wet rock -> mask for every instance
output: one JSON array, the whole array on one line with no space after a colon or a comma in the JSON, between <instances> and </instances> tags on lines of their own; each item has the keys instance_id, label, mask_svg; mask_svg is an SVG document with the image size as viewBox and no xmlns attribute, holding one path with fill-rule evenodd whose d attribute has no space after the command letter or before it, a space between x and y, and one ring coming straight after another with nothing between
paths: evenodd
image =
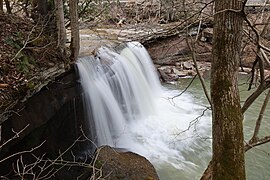
<instances>
[{"instance_id":1,"label":"wet rock","mask_svg":"<svg viewBox=\"0 0 270 180\"><path fill-rule=\"evenodd\" d=\"M212 42L213 38L213 28L205 28L202 32L202 36L201 40L204 42Z\"/></svg>"},{"instance_id":2,"label":"wet rock","mask_svg":"<svg viewBox=\"0 0 270 180\"><path fill-rule=\"evenodd\" d=\"M195 76L197 74L196 71L192 70L187 70L186 72L187 76Z\"/></svg>"},{"instance_id":3,"label":"wet rock","mask_svg":"<svg viewBox=\"0 0 270 180\"><path fill-rule=\"evenodd\" d=\"M176 81L179 78L177 74L175 74L174 70L174 68L176 72L176 68L173 66L163 66L159 68L158 69L159 75L161 80L164 82ZM178 72L180 73L179 70Z\"/></svg>"},{"instance_id":4,"label":"wet rock","mask_svg":"<svg viewBox=\"0 0 270 180\"><path fill-rule=\"evenodd\" d=\"M124 152L120 149L116 149L109 146L103 146L99 148L98 148L96 152L94 166L101 171L97 171L96 169L96 177L99 177L99 173L102 172L102 177L108 180L114 180L118 179L125 180L157 180L159 179L155 169L151 163L145 158L144 157L132 152Z\"/></svg>"},{"instance_id":5,"label":"wet rock","mask_svg":"<svg viewBox=\"0 0 270 180\"><path fill-rule=\"evenodd\" d=\"M158 70L160 78L163 82L167 82L176 81L180 78L187 76L195 76L197 74L192 64L187 62L184 62L185 65L179 66L162 66L158 68Z\"/></svg>"},{"instance_id":6,"label":"wet rock","mask_svg":"<svg viewBox=\"0 0 270 180\"><path fill-rule=\"evenodd\" d=\"M173 73L176 75L178 76L176 77L183 77L187 76L187 73L183 71L181 71L175 68L172 68Z\"/></svg>"},{"instance_id":7,"label":"wet rock","mask_svg":"<svg viewBox=\"0 0 270 180\"><path fill-rule=\"evenodd\" d=\"M169 73L171 74L168 74L170 78L169 77L169 81L168 79L167 82L176 81L178 80L179 76L173 73Z\"/></svg>"},{"instance_id":8,"label":"wet rock","mask_svg":"<svg viewBox=\"0 0 270 180\"><path fill-rule=\"evenodd\" d=\"M158 68L159 70L167 74L171 73L172 72L172 68L171 70L172 66L160 66L162 67Z\"/></svg>"},{"instance_id":9,"label":"wet rock","mask_svg":"<svg viewBox=\"0 0 270 180\"><path fill-rule=\"evenodd\" d=\"M158 68L157 71L159 75L159 79L163 82L171 81L170 80L170 76L166 74L164 70L162 68Z\"/></svg>"},{"instance_id":10,"label":"wet rock","mask_svg":"<svg viewBox=\"0 0 270 180\"><path fill-rule=\"evenodd\" d=\"M184 62L183 64L183 68L186 70L190 70L194 68L192 63L188 62Z\"/></svg>"}]
</instances>

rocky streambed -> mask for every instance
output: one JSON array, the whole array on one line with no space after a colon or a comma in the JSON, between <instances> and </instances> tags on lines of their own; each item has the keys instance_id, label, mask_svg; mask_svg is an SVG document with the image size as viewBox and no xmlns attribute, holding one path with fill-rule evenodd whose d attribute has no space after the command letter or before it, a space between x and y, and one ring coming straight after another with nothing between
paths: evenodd
<instances>
[{"instance_id":1,"label":"rocky streambed","mask_svg":"<svg viewBox=\"0 0 270 180\"><path fill-rule=\"evenodd\" d=\"M141 25L135 28L134 26L127 26L111 28L83 29L81 31L81 57L90 54L95 54L96 49L101 46L106 46L115 47L122 43L130 41L139 41L145 45L155 65L161 81L166 82L176 81L180 78L188 76L193 76L197 74L194 61L195 59L199 72L203 74L211 69L212 49L212 43L213 29L208 27L204 28L199 32L196 26L189 29L189 36L177 30L178 23L173 23L167 24L153 26L150 28L146 25ZM243 73L250 74L253 63L256 58L256 54L253 50L255 45L246 45L243 51L239 69ZM270 67L266 67L266 74L269 74L268 71Z\"/></svg>"}]
</instances>

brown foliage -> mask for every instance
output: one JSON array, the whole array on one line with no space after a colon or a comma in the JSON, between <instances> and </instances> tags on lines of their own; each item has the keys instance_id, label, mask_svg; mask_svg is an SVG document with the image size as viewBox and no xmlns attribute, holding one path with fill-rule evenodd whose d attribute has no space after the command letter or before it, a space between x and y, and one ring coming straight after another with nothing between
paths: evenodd
<instances>
[{"instance_id":1,"label":"brown foliage","mask_svg":"<svg viewBox=\"0 0 270 180\"><path fill-rule=\"evenodd\" d=\"M55 35L50 35L45 32L45 27L43 23L35 24L29 19L20 17L13 15L1 14L0 17L0 82L0 99L1 103L0 107L1 109L0 114L2 110L10 105L10 104L24 96L27 90L31 90L36 84L40 82L40 78L36 77L44 70L54 66L57 64L62 63L65 58L57 49L55 44Z\"/></svg>"}]
</instances>

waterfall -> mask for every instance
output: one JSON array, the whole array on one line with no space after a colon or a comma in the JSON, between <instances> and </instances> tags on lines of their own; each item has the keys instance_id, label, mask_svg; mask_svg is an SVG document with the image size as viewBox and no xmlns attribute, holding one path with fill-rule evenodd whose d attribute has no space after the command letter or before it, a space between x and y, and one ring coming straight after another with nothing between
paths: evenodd
<instances>
[{"instance_id":1,"label":"waterfall","mask_svg":"<svg viewBox=\"0 0 270 180\"><path fill-rule=\"evenodd\" d=\"M98 146L106 144L115 147L124 148L133 151L142 155L149 159L157 169L160 176L166 179L176 179L188 177L195 177L194 172L199 177L206 166L211 153L209 142L202 141L199 134L209 135L209 122L201 123L198 121L195 128L189 125L200 116L200 112L203 108L194 102L191 94L186 93L174 99L168 98L179 94L178 90L169 89L162 87L159 81L152 61L146 49L139 42L130 42L119 50L113 50L112 48L102 47L98 49L96 56L83 57L78 60L77 65L79 72L81 84L84 90L85 102L85 106L92 134L92 139ZM205 153L199 155L199 159L195 158L198 151L204 151ZM199 119L210 117L207 115ZM200 157L205 160L202 163ZM200 171L196 170L201 167ZM197 164L204 164L200 166Z\"/></svg>"},{"instance_id":2,"label":"waterfall","mask_svg":"<svg viewBox=\"0 0 270 180\"><path fill-rule=\"evenodd\" d=\"M138 119L144 118L155 113L155 105L153 102L154 96L160 93L161 87L156 74L150 57L144 47L139 42L129 42L127 46L118 53L108 48L103 47L98 50L96 57L86 57L80 58L77 64L79 70L81 81L85 94L87 113L88 111L88 117L94 119L95 128L98 145L106 145L117 146L117 142L121 134L125 133L126 123Z\"/></svg>"}]
</instances>

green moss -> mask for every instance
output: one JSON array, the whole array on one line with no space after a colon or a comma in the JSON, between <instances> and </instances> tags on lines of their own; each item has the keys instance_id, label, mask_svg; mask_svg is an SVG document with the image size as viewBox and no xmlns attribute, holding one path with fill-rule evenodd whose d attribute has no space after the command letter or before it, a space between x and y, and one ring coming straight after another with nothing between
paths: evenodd
<instances>
[{"instance_id":1,"label":"green moss","mask_svg":"<svg viewBox=\"0 0 270 180\"><path fill-rule=\"evenodd\" d=\"M100 169L102 167L103 163L102 161L98 160L96 160L94 166L98 169Z\"/></svg>"},{"instance_id":2,"label":"green moss","mask_svg":"<svg viewBox=\"0 0 270 180\"><path fill-rule=\"evenodd\" d=\"M28 82L26 85L27 89L34 89L35 87L35 83L31 81L32 82Z\"/></svg>"},{"instance_id":3,"label":"green moss","mask_svg":"<svg viewBox=\"0 0 270 180\"><path fill-rule=\"evenodd\" d=\"M17 70L24 73L27 73L31 70L29 69L33 69L36 64L32 56L26 55L25 53L21 52L17 57L18 61L17 59L16 68Z\"/></svg>"}]
</instances>

